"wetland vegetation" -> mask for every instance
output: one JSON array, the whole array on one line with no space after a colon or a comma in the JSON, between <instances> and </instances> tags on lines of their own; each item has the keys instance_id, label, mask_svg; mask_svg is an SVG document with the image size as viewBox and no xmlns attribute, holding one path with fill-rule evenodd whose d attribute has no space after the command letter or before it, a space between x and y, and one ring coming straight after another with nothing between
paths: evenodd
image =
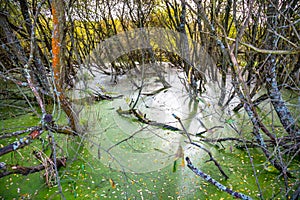
<instances>
[{"instance_id":1,"label":"wetland vegetation","mask_svg":"<svg viewBox=\"0 0 300 200\"><path fill-rule=\"evenodd\" d=\"M300 5L298 1L275 1L214 0L198 1L175 0L143 1L97 0L93 1L75 0L20 0L0 2L0 99L0 199L234 199L298 199L300 194L300 147L300 34Z\"/></svg>"}]
</instances>

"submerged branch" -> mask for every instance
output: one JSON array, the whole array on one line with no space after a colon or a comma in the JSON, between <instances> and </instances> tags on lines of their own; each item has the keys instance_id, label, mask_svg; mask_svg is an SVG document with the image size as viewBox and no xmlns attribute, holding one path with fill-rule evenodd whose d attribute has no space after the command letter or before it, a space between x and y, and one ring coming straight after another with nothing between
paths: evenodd
<instances>
[{"instance_id":1,"label":"submerged branch","mask_svg":"<svg viewBox=\"0 0 300 200\"><path fill-rule=\"evenodd\" d=\"M83 104L88 103L96 101L108 100L109 101L123 97L123 95L113 96L105 94L101 94L99 91L95 91L91 96L87 96L82 98L76 99L75 98L70 100L71 103L78 105L85 105Z\"/></svg>"},{"instance_id":2,"label":"submerged branch","mask_svg":"<svg viewBox=\"0 0 300 200\"><path fill-rule=\"evenodd\" d=\"M146 118L145 114L142 113L138 110L136 109L122 110L120 107L116 110L119 115L129 115L131 114L135 116L140 122L154 126L156 126L165 129L173 131L178 131L182 132L182 130L170 125L154 121Z\"/></svg>"}]
</instances>

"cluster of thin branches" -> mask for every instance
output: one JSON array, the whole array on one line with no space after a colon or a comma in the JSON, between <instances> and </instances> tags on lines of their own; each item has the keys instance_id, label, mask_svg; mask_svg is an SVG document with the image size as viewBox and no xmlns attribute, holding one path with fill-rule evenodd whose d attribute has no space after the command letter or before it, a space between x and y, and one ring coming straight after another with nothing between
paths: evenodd
<instances>
[{"instance_id":1,"label":"cluster of thin branches","mask_svg":"<svg viewBox=\"0 0 300 200\"><path fill-rule=\"evenodd\" d=\"M299 4L296 0L280 2L273 0L263 2L247 1L191 1L136 1L87 1L73 0L60 2L56 6L44 0L38 1L18 0L20 1L4 1L0 3L0 38L1 46L0 51L1 111L7 107L12 110L12 117L16 116L15 111L22 110L21 114L34 113L41 121L41 126L34 127L14 132L1 134L1 139L18 136L28 132L26 137L19 138L17 142L7 144L0 152L3 155L22 148L45 132L51 135L52 152L49 160L45 160L38 166L31 168L15 168L8 174L15 173L27 174L45 169L47 174L59 180L57 168L64 165L64 158L56 158L56 142L52 131L80 135L76 114L64 95L67 88L72 88L76 80L75 75L86 58L100 42L121 32L149 26L159 26L177 31L198 42L207 49L217 64L222 78L221 86L223 92L218 104L224 108L232 103L232 99L237 97L241 103L233 110L244 109L252 126L252 135L255 141L240 138L242 131L233 126L237 134L237 138L220 138L214 141L202 139L207 142L221 142L225 140L233 140L239 143L247 150L252 147L259 148L265 157L280 173L284 180L284 196L299 197L299 188L291 187L289 181L293 180L293 174L286 169L299 158L300 137L299 116L290 111L299 109L299 99L290 104L283 94L282 90L287 89L291 95L299 98L300 91L299 22ZM141 51L137 50L121 57L118 63L111 62L109 68L102 66L98 69L113 76L121 74L130 68L137 68L134 63L141 62L141 57L151 63L153 58L167 61L184 70L187 78L186 84L190 86L191 93L197 96L204 91L203 87L196 87L195 83L204 80L194 66L175 55L162 51ZM280 121L281 131L277 131L273 120L270 126L263 120L264 116L258 111L258 106L267 101L273 109L266 115ZM69 127L55 125L52 117L60 115L62 107L70 120ZM51 26L52 19L49 13L55 14L55 8L58 8L59 27ZM226 94L227 84L232 84L233 90L230 94ZM4 120L10 117L1 113L0 119ZM52 111L46 111L49 103ZM57 32L57 40L52 40ZM58 45L60 52L56 52Z\"/></svg>"}]
</instances>

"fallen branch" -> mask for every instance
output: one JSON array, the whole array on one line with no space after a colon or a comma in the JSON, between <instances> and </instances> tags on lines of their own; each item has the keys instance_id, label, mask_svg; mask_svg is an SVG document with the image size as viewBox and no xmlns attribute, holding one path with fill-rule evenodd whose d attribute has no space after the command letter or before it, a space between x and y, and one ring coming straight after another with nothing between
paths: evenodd
<instances>
[{"instance_id":1,"label":"fallen branch","mask_svg":"<svg viewBox=\"0 0 300 200\"><path fill-rule=\"evenodd\" d=\"M34 130L28 135L22 138L21 138L17 141L2 148L0 148L0 156L22 148L28 145L36 138L42 134L45 131L40 128L41 129Z\"/></svg>"},{"instance_id":2,"label":"fallen branch","mask_svg":"<svg viewBox=\"0 0 300 200\"><path fill-rule=\"evenodd\" d=\"M245 200L252 200L252 198L242 193L236 192L230 189L214 179L200 170L195 167L192 163L188 157L186 157L187 165L194 173L204 179L208 182L212 184L222 191L226 192L236 198L239 198Z\"/></svg>"},{"instance_id":3,"label":"fallen branch","mask_svg":"<svg viewBox=\"0 0 300 200\"><path fill-rule=\"evenodd\" d=\"M200 141L205 142L218 142L229 141L233 141L242 142L240 143L244 142L242 139L229 137L227 138L203 138L205 139L201 138L199 139ZM247 141L250 143L251 143L251 141Z\"/></svg>"},{"instance_id":4,"label":"fallen branch","mask_svg":"<svg viewBox=\"0 0 300 200\"><path fill-rule=\"evenodd\" d=\"M235 147L241 149L246 148L244 147L244 143L247 144L247 147L254 148L260 148L260 145L255 143L253 142L255 141L245 140L237 138L227 137L229 138L200 138L199 140L200 142L215 143L220 143L223 147L222 142L230 141L234 141L238 143L242 143L243 145L235 145ZM272 142L274 141L269 140Z\"/></svg>"},{"instance_id":5,"label":"fallen branch","mask_svg":"<svg viewBox=\"0 0 300 200\"><path fill-rule=\"evenodd\" d=\"M40 164L40 165L28 167L20 166L16 165L8 167L9 166L3 166L0 170L4 172L1 172L0 174L0 178L7 176L11 174L18 174L27 175L33 173L35 173L41 171L45 169L45 165L44 164ZM57 168L59 168L63 166L65 167L66 166L66 162L67 158L63 157L61 158L57 158L56 161Z\"/></svg>"},{"instance_id":6,"label":"fallen branch","mask_svg":"<svg viewBox=\"0 0 300 200\"><path fill-rule=\"evenodd\" d=\"M227 180L229 178L223 170L219 163L214 159L211 152L207 149L198 144L193 142L190 137L183 124L180 118L174 114L172 114L175 119L177 119L182 127L184 132L187 136L189 140L189 143L195 146L196 146L201 149L208 153L208 154L210 158L208 161L205 162L213 161L214 163L218 168L221 173L225 178Z\"/></svg>"},{"instance_id":7,"label":"fallen branch","mask_svg":"<svg viewBox=\"0 0 300 200\"><path fill-rule=\"evenodd\" d=\"M208 156L209 154L210 159L205 162L208 162L213 161L213 162L217 168L218 168L221 173L225 178L227 180L229 178L223 170L221 166L213 157L211 152L205 148L200 145L196 143L192 142L191 144L198 147L206 152L207 152Z\"/></svg>"},{"instance_id":8,"label":"fallen branch","mask_svg":"<svg viewBox=\"0 0 300 200\"><path fill-rule=\"evenodd\" d=\"M131 114L135 116L138 120L139 121L143 123L148 124L152 126L156 126L161 128L166 129L173 131L177 131L182 132L182 130L181 130L176 127L162 123L151 120L146 118L145 114L141 113L140 111L135 109L123 110L120 107L116 110L119 115L129 115Z\"/></svg>"},{"instance_id":9,"label":"fallen branch","mask_svg":"<svg viewBox=\"0 0 300 200\"><path fill-rule=\"evenodd\" d=\"M30 127L24 130L21 130L10 133L2 133L4 134L0 135L0 139L9 138L15 136L17 136L23 134L27 132L29 132L40 129L42 128L39 126L32 126L34 127Z\"/></svg>"},{"instance_id":10,"label":"fallen branch","mask_svg":"<svg viewBox=\"0 0 300 200\"><path fill-rule=\"evenodd\" d=\"M94 95L83 97L84 98L75 99L75 98L70 100L71 103L79 105L84 105L87 101L88 103L90 102L106 100L111 101L115 99L121 98L124 95L112 96L104 94L99 93L101 92L96 91L92 94Z\"/></svg>"},{"instance_id":11,"label":"fallen branch","mask_svg":"<svg viewBox=\"0 0 300 200\"><path fill-rule=\"evenodd\" d=\"M1 136L0 139L6 138L19 135L30 131L30 133L26 136L21 138L17 141L2 148L0 148L0 156L22 148L28 145L35 139L39 137L44 131L45 130L41 127L43 126L34 126L36 127L31 127L25 130L18 131L11 133L5 133L7 134ZM78 135L70 128L65 126L61 126L53 124L52 126L48 126L45 128L46 130L50 129L55 132L64 134L69 135Z\"/></svg>"}]
</instances>

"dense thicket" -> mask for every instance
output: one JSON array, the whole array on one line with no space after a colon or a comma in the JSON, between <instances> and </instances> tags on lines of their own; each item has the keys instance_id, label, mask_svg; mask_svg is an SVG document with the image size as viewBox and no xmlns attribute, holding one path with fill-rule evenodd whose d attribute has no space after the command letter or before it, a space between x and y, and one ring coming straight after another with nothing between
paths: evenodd
<instances>
[{"instance_id":1,"label":"dense thicket","mask_svg":"<svg viewBox=\"0 0 300 200\"><path fill-rule=\"evenodd\" d=\"M167 0L144 1L98 0L93 1L77 0L56 1L34 0L0 1L0 79L1 116L2 120L24 113L32 112L38 115L43 121L43 129L47 130L53 121L47 118L47 105L56 105L58 101L70 119L70 125L74 132L81 128L76 127L76 118L65 97L61 95L74 86L74 79L80 66L86 63L86 59L99 43L110 37L122 32L145 27L159 27L173 30L185 34L189 38L201 44L213 58L222 76L222 87L226 86L230 77L234 90L229 96L223 95L219 102L219 106L224 107L228 106L234 97L238 97L241 103L233 110L237 112L243 108L247 113L253 127L252 135L256 138L252 145L261 149L262 154L278 169L286 181L284 192L295 197L299 196L299 182L294 183L291 187L288 181L292 176L287 169L290 163L299 158L300 139L299 116L290 111L300 105L300 4L297 0L286 1L269 0L265 1L237 0L207 0L203 1ZM196 81L203 79L194 69L193 75L189 75L189 68L184 68L188 64L178 56L162 50L151 51L147 50L136 50L119 58L118 65L111 63L115 76L135 67L136 62L146 61L150 63L154 59L172 63L174 66L185 69L187 76ZM269 101L272 108L270 115L277 116L281 123L279 129L273 124L265 124L262 119L262 114L257 111L257 106L264 101ZM294 99L284 99L281 91L286 88ZM13 146L8 146L2 154L15 150ZM51 128L55 131L67 132L59 127ZM6 107L10 107L13 112L5 114ZM204 88L195 91L196 96L203 92ZM55 14L57 14L58 22L53 21ZM54 38L57 29L57 42ZM41 111L33 109L40 106ZM36 128L40 132L35 134L42 134L42 130ZM30 139L37 137L31 135ZM72 134L68 129L67 134ZM59 52L54 48L59 48Z\"/></svg>"}]
</instances>

